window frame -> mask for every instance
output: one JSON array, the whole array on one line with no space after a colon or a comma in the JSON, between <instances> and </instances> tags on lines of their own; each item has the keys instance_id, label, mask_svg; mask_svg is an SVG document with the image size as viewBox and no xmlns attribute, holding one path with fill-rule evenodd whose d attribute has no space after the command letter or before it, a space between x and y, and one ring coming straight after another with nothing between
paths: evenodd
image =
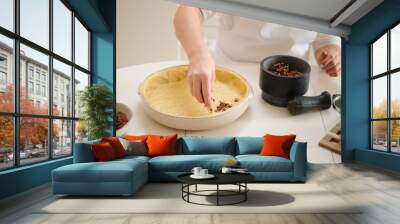
<instances>
[{"instance_id":1,"label":"window frame","mask_svg":"<svg viewBox=\"0 0 400 224\"><path fill-rule=\"evenodd\" d=\"M14 0L13 3L14 16L13 21L14 30L12 31L0 26L0 34L13 40L14 47L12 57L13 64L11 69L14 83L13 104L13 112L4 112L0 111L0 115L5 117L10 116L13 120L13 166L0 168L0 172L6 170L14 169L20 167L27 166L56 159L56 160L72 156L74 152L75 134L75 129L76 123L80 118L75 116L75 108L72 107L70 116L59 116L53 115L53 70L53 59L72 67L71 68L71 83L74 84L75 80L75 69L79 70L87 75L89 81L88 86L92 86L91 51L92 47L91 42L92 31L78 14L72 8L65 0L59 0L67 9L71 11L71 16L70 20L71 24L71 59L68 59L54 52L53 37L53 24L54 19L53 14L53 0L48 0L49 4L49 45L48 49L20 35L20 0ZM44 92L48 97L48 111L46 115L21 113L20 108L20 58L20 45L22 44L48 56L49 60L48 65L48 81L45 88L48 93ZM40 161L31 163L21 164L20 153L20 119L25 117L30 118L46 118L48 123L47 149L48 153L47 157ZM53 141L53 123L58 120L65 120L71 122L71 153L67 155L57 156L53 155L54 150ZM75 63L75 18L81 23L88 32L88 62L89 60L88 70ZM71 85L72 100L71 105L75 105L75 85ZM35 86L36 80L36 70L33 70L33 81ZM30 80L30 74L26 73L27 81ZM40 76L38 82L41 83Z\"/></svg>"},{"instance_id":2,"label":"window frame","mask_svg":"<svg viewBox=\"0 0 400 224\"><path fill-rule=\"evenodd\" d=\"M391 125L392 121L400 121L400 117L392 117L392 102L391 95L392 87L391 82L392 76L399 72L400 72L400 67L395 68L391 69L391 32L395 27L400 26L400 21L398 21L392 25L368 44L369 48L369 111L369 149L371 150L389 153L396 154L400 154L400 152L392 152L392 129ZM385 118L373 118L373 81L379 78L384 78L382 77L386 77L387 95L387 103L386 107L387 113ZM373 44L386 34L387 36L387 64L386 71L379 74L373 75ZM374 148L373 123L379 121L386 121L387 125L386 136L387 134L386 143L386 151Z\"/></svg>"}]
</instances>

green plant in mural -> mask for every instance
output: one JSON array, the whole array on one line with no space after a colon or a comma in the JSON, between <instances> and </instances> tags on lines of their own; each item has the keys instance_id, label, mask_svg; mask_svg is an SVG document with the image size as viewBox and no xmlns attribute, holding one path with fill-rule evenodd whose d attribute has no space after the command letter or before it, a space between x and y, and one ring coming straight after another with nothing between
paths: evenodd
<instances>
[{"instance_id":1,"label":"green plant in mural","mask_svg":"<svg viewBox=\"0 0 400 224\"><path fill-rule=\"evenodd\" d=\"M96 139L102 137L109 136L109 132L106 130L109 130L113 123L112 121L113 113L112 109L113 107L113 97L112 93L106 85L96 84L89 87L87 87L79 94L80 96L79 106L81 107L82 111L82 118L87 126L88 130L88 135L89 139Z\"/></svg>"}]
</instances>

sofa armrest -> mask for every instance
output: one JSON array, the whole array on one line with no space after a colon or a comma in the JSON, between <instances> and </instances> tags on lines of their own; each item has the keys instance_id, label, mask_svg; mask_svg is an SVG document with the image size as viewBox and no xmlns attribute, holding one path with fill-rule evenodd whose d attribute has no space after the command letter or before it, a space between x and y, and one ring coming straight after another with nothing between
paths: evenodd
<instances>
[{"instance_id":1,"label":"sofa armrest","mask_svg":"<svg viewBox=\"0 0 400 224\"><path fill-rule=\"evenodd\" d=\"M293 143L293 144L290 151L290 159L293 163L294 169L293 174L294 172L294 180L297 181L304 181L306 180L307 166L307 143L305 142L297 142L297 141Z\"/></svg>"},{"instance_id":2,"label":"sofa armrest","mask_svg":"<svg viewBox=\"0 0 400 224\"><path fill-rule=\"evenodd\" d=\"M78 163L95 162L96 160L91 150L91 145L94 144L101 142L99 140L95 140L95 141L84 142L80 143L75 143L74 147L73 158L73 163Z\"/></svg>"}]
</instances>

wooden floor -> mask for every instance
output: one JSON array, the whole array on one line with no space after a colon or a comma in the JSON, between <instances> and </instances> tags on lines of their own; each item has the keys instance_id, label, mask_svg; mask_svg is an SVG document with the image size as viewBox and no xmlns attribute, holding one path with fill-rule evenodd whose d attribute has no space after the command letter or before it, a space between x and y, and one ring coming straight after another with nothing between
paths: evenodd
<instances>
[{"instance_id":1,"label":"wooden floor","mask_svg":"<svg viewBox=\"0 0 400 224\"><path fill-rule=\"evenodd\" d=\"M362 201L369 205L362 209L362 213L350 214L150 214L38 214L33 212L38 208L54 200L49 186L44 186L9 199L0 202L0 223L18 223L37 224L70 223L77 224L81 223L88 224L102 223L107 224L159 224L178 224L182 223L199 224L218 224L222 223L233 224L246 223L244 224L263 223L302 223L306 224L321 223L338 223L342 224L351 223L363 223L396 224L400 223L400 175L382 170L373 168L364 165L352 163L348 164L316 165L310 165L309 178L308 182L318 183L347 201ZM314 203L324 203L319 200Z\"/></svg>"}]
</instances>

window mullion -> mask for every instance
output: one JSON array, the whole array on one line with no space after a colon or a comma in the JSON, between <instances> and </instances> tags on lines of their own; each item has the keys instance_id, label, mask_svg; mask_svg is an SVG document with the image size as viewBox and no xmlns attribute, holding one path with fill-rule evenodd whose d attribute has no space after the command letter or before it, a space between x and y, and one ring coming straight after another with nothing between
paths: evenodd
<instances>
[{"instance_id":1,"label":"window mullion","mask_svg":"<svg viewBox=\"0 0 400 224\"><path fill-rule=\"evenodd\" d=\"M14 75L14 113L20 113L20 107L19 103L20 99L20 43L18 38L15 38L14 41L14 69L13 67ZM20 166L20 155L19 151L20 147L20 118L15 116L14 117L14 127L13 131L14 149L14 166ZM19 18L20 0L14 0L14 29L17 35L19 35L20 28L20 16Z\"/></svg>"},{"instance_id":2,"label":"window mullion","mask_svg":"<svg viewBox=\"0 0 400 224\"><path fill-rule=\"evenodd\" d=\"M74 66L71 67L71 89L72 93L71 96L72 100L71 111L71 117L75 118L75 19L74 21L75 16L75 12L73 10L71 16L72 29L71 36L72 34L71 43L72 41L71 46L72 46L71 51L71 59ZM75 136L75 131L76 121L72 121L71 140L71 147L72 155L74 154Z\"/></svg>"},{"instance_id":3,"label":"window mullion","mask_svg":"<svg viewBox=\"0 0 400 224\"><path fill-rule=\"evenodd\" d=\"M369 83L370 87L369 92L369 108L370 112L369 114L370 120L369 125L369 129L370 135L369 133L370 142L369 140L370 148L371 149L373 149L373 143L374 139L373 132L373 120L372 122L373 116L373 78L372 80L373 72L373 49L372 45L373 44L369 45L369 49L370 55L369 59L370 63L369 69Z\"/></svg>"},{"instance_id":4,"label":"window mullion","mask_svg":"<svg viewBox=\"0 0 400 224\"><path fill-rule=\"evenodd\" d=\"M53 113L53 59L52 55L49 55L49 62L48 79L48 83L49 83L48 87L49 95L48 93L49 101L49 108L48 112L50 116L49 120L48 121L48 145L49 159L53 159L53 136L52 138L53 132L53 121L52 117ZM50 52L53 52L53 0L49 0L49 48Z\"/></svg>"},{"instance_id":5,"label":"window mullion","mask_svg":"<svg viewBox=\"0 0 400 224\"><path fill-rule=\"evenodd\" d=\"M388 118L391 118L392 117L391 108L391 76L390 72L387 76L387 98L388 100L387 105L388 115L387 113ZM388 30L387 35L387 71L391 70L390 69L390 47L391 49L390 42L390 30ZM391 138L391 120L388 120L387 125L388 146L387 151L390 152L391 152L392 141Z\"/></svg>"}]
</instances>

